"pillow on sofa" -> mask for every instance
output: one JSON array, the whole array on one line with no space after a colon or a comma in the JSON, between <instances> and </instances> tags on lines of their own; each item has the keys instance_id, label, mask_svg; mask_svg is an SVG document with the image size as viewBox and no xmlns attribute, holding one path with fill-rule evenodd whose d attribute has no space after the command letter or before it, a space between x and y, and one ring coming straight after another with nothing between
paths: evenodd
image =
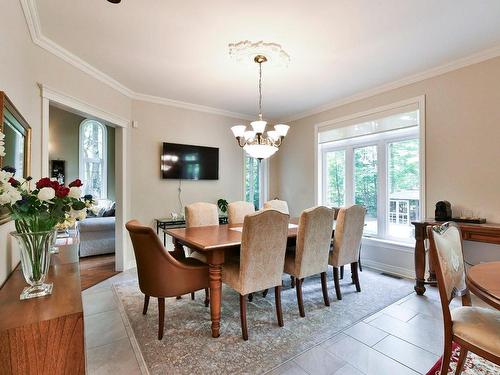
<instances>
[{"instance_id":1,"label":"pillow on sofa","mask_svg":"<svg viewBox=\"0 0 500 375\"><path fill-rule=\"evenodd\" d=\"M102 217L114 217L115 215L115 210L116 204L117 203L113 202L109 209L106 210L102 213Z\"/></svg>"}]
</instances>

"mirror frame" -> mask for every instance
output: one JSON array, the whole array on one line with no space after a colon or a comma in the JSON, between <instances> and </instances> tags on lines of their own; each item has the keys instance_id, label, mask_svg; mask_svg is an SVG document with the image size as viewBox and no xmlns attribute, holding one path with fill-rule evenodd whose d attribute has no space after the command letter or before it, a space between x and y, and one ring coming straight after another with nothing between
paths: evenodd
<instances>
[{"instance_id":1,"label":"mirror frame","mask_svg":"<svg viewBox=\"0 0 500 375\"><path fill-rule=\"evenodd\" d=\"M24 173L24 178L31 175L31 144L32 130L28 123L5 93L6 92L0 91L0 130L3 134L4 128L4 112L6 108L26 131L25 137L23 165ZM0 225L10 221L11 219L9 214L5 209L0 209ZM0 157L0 168L4 167L3 166L4 157Z\"/></svg>"}]
</instances>

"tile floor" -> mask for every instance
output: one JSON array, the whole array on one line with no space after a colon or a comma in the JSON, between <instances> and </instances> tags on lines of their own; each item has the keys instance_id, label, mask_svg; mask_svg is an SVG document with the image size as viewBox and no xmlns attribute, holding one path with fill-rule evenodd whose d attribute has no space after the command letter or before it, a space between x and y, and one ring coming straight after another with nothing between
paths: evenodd
<instances>
[{"instance_id":1,"label":"tile floor","mask_svg":"<svg viewBox=\"0 0 500 375\"><path fill-rule=\"evenodd\" d=\"M425 374L437 360L442 351L442 335L441 310L437 289L429 287L425 296L410 295L348 328L328 340L270 371L269 375L318 375L401 374ZM83 292L87 364L87 374L136 374L147 373L141 358L137 358L132 347L134 340L129 338L126 321L122 318L116 298L112 290L113 283L137 277L134 269L117 275ZM482 304L478 300L474 299L472 304Z\"/></svg>"}]
</instances>

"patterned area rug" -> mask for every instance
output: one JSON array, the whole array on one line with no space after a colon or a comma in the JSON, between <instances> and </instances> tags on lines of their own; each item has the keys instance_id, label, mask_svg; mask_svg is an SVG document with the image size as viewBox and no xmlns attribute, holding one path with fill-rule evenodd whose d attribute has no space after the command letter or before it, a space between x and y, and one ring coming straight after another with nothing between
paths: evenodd
<instances>
[{"instance_id":1,"label":"patterned area rug","mask_svg":"<svg viewBox=\"0 0 500 375\"><path fill-rule=\"evenodd\" d=\"M316 277L305 279L303 290L306 318L299 317L295 290L290 288L289 278L284 277L285 283L282 293L282 303L285 327L281 328L277 325L273 290L264 299L261 292L254 295L253 302L249 302L247 315L250 340L244 342L241 336L238 293L223 285L221 336L217 339L211 338L209 309L203 305L204 291L197 292L195 302L186 296L179 300L172 298L166 301L164 340L157 340L158 319L157 302L151 299L147 316L142 315L143 298L136 281L125 282L114 287L131 326L143 357L151 374L165 374L226 373L231 374L262 373L275 367L287 360L328 339L352 324L378 311L413 292L413 283L409 280L392 278L366 268L360 275L362 293L356 293L350 277L350 272L346 272L342 285L343 298L340 302L336 298L330 272L328 284L331 306L327 308L323 302L320 279Z\"/></svg>"},{"instance_id":2,"label":"patterned area rug","mask_svg":"<svg viewBox=\"0 0 500 375\"><path fill-rule=\"evenodd\" d=\"M495 375L500 374L500 367L489 361L470 352L469 352L463 368L462 375ZM448 374L455 374L456 367L459 357L460 352L460 348L457 344L453 343L453 348L450 366L448 370ZM436 363L429 371L426 375L441 375L440 366L441 368L442 358L440 358Z\"/></svg>"}]
</instances>

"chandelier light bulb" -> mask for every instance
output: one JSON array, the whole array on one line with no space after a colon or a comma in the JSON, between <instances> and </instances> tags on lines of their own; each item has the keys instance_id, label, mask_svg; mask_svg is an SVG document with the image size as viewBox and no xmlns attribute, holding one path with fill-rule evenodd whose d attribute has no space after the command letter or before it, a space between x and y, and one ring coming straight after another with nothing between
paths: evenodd
<instances>
[{"instance_id":1,"label":"chandelier light bulb","mask_svg":"<svg viewBox=\"0 0 500 375\"><path fill-rule=\"evenodd\" d=\"M256 133L264 133L265 128L267 124L267 122L262 120L257 120L259 121L255 121L251 122L251 125L253 129Z\"/></svg>"},{"instance_id":2,"label":"chandelier light bulb","mask_svg":"<svg viewBox=\"0 0 500 375\"><path fill-rule=\"evenodd\" d=\"M244 137L246 141L249 141L254 139L255 137L255 133L256 135L255 131L249 130L248 130L244 132Z\"/></svg>"},{"instance_id":3,"label":"chandelier light bulb","mask_svg":"<svg viewBox=\"0 0 500 375\"><path fill-rule=\"evenodd\" d=\"M244 125L238 125L231 127L231 131L232 131L234 136L237 137L243 137L246 130L246 126Z\"/></svg>"},{"instance_id":4,"label":"chandelier light bulb","mask_svg":"<svg viewBox=\"0 0 500 375\"><path fill-rule=\"evenodd\" d=\"M271 131L267 131L267 135L270 140L275 141L279 140L279 136L280 137L277 131L273 130L269 130Z\"/></svg>"},{"instance_id":5,"label":"chandelier light bulb","mask_svg":"<svg viewBox=\"0 0 500 375\"><path fill-rule=\"evenodd\" d=\"M286 136L288 131L290 127L288 125L282 124L278 124L274 126L274 128L279 135L280 136L284 137Z\"/></svg>"}]
</instances>

